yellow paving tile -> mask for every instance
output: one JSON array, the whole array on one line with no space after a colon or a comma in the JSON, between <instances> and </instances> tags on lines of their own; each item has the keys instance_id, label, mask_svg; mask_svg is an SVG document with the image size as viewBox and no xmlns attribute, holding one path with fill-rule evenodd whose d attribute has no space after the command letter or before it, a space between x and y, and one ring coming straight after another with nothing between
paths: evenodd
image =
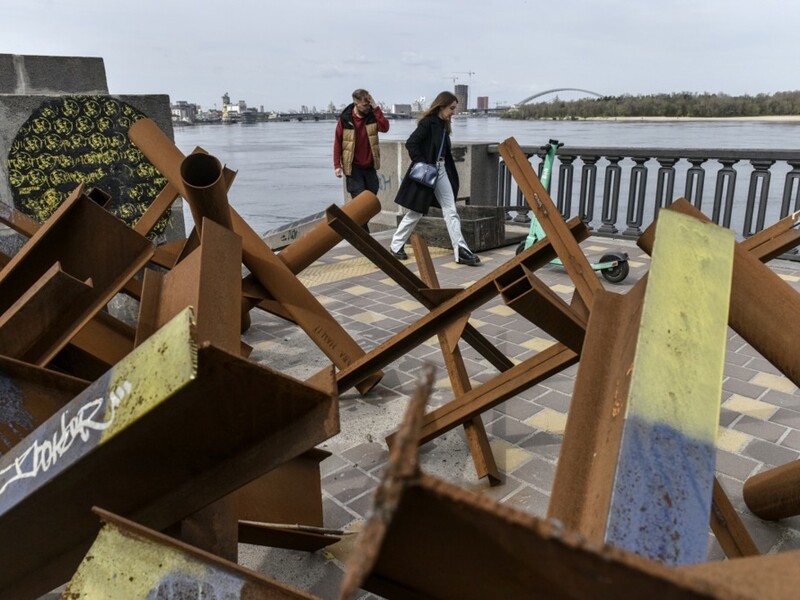
<instances>
[{"instance_id":1,"label":"yellow paving tile","mask_svg":"<svg viewBox=\"0 0 800 600\"><path fill-rule=\"evenodd\" d=\"M350 254L344 253L346 254L339 254L332 257L335 260L341 261L355 258L359 258L361 257L360 253L359 255L354 254Z\"/></svg>"},{"instance_id":2,"label":"yellow paving tile","mask_svg":"<svg viewBox=\"0 0 800 600\"><path fill-rule=\"evenodd\" d=\"M539 337L533 337L533 338L519 345L527 349L534 350L538 352L542 351L556 343L551 340Z\"/></svg>"},{"instance_id":3,"label":"yellow paving tile","mask_svg":"<svg viewBox=\"0 0 800 600\"><path fill-rule=\"evenodd\" d=\"M336 299L328 296L320 295L321 296L316 296L317 299L323 306L332 302L336 302Z\"/></svg>"},{"instance_id":4,"label":"yellow paving tile","mask_svg":"<svg viewBox=\"0 0 800 600\"><path fill-rule=\"evenodd\" d=\"M264 350L280 345L275 341L270 340L268 341L264 341L253 345L254 350Z\"/></svg>"},{"instance_id":5,"label":"yellow paving tile","mask_svg":"<svg viewBox=\"0 0 800 600\"><path fill-rule=\"evenodd\" d=\"M447 377L442 378L435 382L435 387L452 390L452 384L448 375ZM469 383L471 388L473 389L479 386L480 382L470 379L469 378ZM446 372L446 368L444 371Z\"/></svg>"},{"instance_id":6,"label":"yellow paving tile","mask_svg":"<svg viewBox=\"0 0 800 600\"><path fill-rule=\"evenodd\" d=\"M792 275L782 274L778 273L778 276L785 281L790 282L797 283L795 282L800 282L800 277Z\"/></svg>"},{"instance_id":7,"label":"yellow paving tile","mask_svg":"<svg viewBox=\"0 0 800 600\"><path fill-rule=\"evenodd\" d=\"M409 311L413 311L423 306L418 302L414 300L405 300L391 305L401 310Z\"/></svg>"},{"instance_id":8,"label":"yellow paving tile","mask_svg":"<svg viewBox=\"0 0 800 600\"><path fill-rule=\"evenodd\" d=\"M349 293L353 295L363 295L372 291L370 288L360 285L356 285L345 289L342 291Z\"/></svg>"},{"instance_id":9,"label":"yellow paving tile","mask_svg":"<svg viewBox=\"0 0 800 600\"><path fill-rule=\"evenodd\" d=\"M338 542L329 546L325 549L328 557L333 557L342 562L346 562L350 556L358 551L358 546L359 536L357 535L363 528L366 522L357 520L349 524L345 530L352 535L346 535Z\"/></svg>"},{"instance_id":10,"label":"yellow paving tile","mask_svg":"<svg viewBox=\"0 0 800 600\"><path fill-rule=\"evenodd\" d=\"M503 304L504 305L498 305L488 309L486 312L501 316L511 316L517 314L514 310L508 306Z\"/></svg>"},{"instance_id":11,"label":"yellow paving tile","mask_svg":"<svg viewBox=\"0 0 800 600\"><path fill-rule=\"evenodd\" d=\"M532 426L545 431L556 434L563 434L565 429L567 415L545 407L543 410L537 413L525 421L525 423Z\"/></svg>"},{"instance_id":12,"label":"yellow paving tile","mask_svg":"<svg viewBox=\"0 0 800 600\"><path fill-rule=\"evenodd\" d=\"M793 393L797 389L794 383L783 375L779 375L760 372L751 379L750 383L761 386L766 387L789 394Z\"/></svg>"},{"instance_id":13,"label":"yellow paving tile","mask_svg":"<svg viewBox=\"0 0 800 600\"><path fill-rule=\"evenodd\" d=\"M554 292L559 293L568 294L573 293L575 289L574 286L562 285L561 283L550 287Z\"/></svg>"},{"instance_id":14,"label":"yellow paving tile","mask_svg":"<svg viewBox=\"0 0 800 600\"><path fill-rule=\"evenodd\" d=\"M374 312L369 311L361 313L352 316L351 318L355 320L366 324L370 324L384 319L384 316Z\"/></svg>"},{"instance_id":15,"label":"yellow paving tile","mask_svg":"<svg viewBox=\"0 0 800 600\"><path fill-rule=\"evenodd\" d=\"M737 412L762 420L766 420L770 418L778 408L773 405L736 394L735 394L724 402L722 406L727 409Z\"/></svg>"},{"instance_id":16,"label":"yellow paving tile","mask_svg":"<svg viewBox=\"0 0 800 600\"><path fill-rule=\"evenodd\" d=\"M514 446L504 440L496 439L490 442L491 449L496 463L500 470L507 473L516 470L517 468L531 459L533 455L529 452Z\"/></svg>"},{"instance_id":17,"label":"yellow paving tile","mask_svg":"<svg viewBox=\"0 0 800 600\"><path fill-rule=\"evenodd\" d=\"M470 318L469 321L470 324L477 328L483 327L483 326L487 325L487 323L479 319L474 318Z\"/></svg>"},{"instance_id":18,"label":"yellow paving tile","mask_svg":"<svg viewBox=\"0 0 800 600\"><path fill-rule=\"evenodd\" d=\"M717 442L717 448L733 453L739 453L744 447L752 438L752 437L742 432L725 428L720 428L718 433Z\"/></svg>"}]
</instances>

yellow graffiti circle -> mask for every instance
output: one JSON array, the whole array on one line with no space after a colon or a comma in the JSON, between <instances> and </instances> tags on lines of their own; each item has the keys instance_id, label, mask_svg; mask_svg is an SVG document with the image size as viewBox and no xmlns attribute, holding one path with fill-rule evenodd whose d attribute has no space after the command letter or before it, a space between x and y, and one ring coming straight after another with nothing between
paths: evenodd
<instances>
[{"instance_id":1,"label":"yellow graffiti circle","mask_svg":"<svg viewBox=\"0 0 800 600\"><path fill-rule=\"evenodd\" d=\"M131 225L137 221L167 182L128 138L129 127L144 115L129 104L106 96L83 96L53 97L44 101L20 128L11 144L6 161L6 169L15 207L41 222L47 219L79 183L102 188L111 198L111 211ZM153 233L161 233L168 222L162 218Z\"/></svg>"}]
</instances>

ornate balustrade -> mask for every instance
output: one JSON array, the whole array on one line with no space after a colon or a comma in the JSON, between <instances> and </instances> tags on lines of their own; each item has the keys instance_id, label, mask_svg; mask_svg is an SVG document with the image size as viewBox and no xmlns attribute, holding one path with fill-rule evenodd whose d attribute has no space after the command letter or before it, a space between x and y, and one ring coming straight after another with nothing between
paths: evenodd
<instances>
[{"instance_id":1,"label":"ornate balustrade","mask_svg":"<svg viewBox=\"0 0 800 600\"><path fill-rule=\"evenodd\" d=\"M598 235L636 239L662 209L679 197L685 197L715 222L735 231L739 238L747 237L800 208L800 150L754 150L561 147L558 151L551 179L551 197L566 220L577 215ZM509 219L523 223L530 222L528 206L499 156L496 145L488 148L490 155L496 155L499 162L497 204L506 208ZM534 166L541 172L544 152L537 147L523 147Z\"/></svg>"}]
</instances>

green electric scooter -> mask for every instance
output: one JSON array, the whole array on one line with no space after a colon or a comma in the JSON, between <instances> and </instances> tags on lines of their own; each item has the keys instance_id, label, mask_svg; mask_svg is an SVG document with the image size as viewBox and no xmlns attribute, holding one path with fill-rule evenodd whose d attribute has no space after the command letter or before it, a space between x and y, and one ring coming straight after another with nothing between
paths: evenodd
<instances>
[{"instance_id":1,"label":"green electric scooter","mask_svg":"<svg viewBox=\"0 0 800 600\"><path fill-rule=\"evenodd\" d=\"M599 271L606 280L612 283L622 282L627 276L629 272L628 255L624 252L612 252L602 255L598 263L590 263L592 270ZM541 148L545 153L540 181L549 194L552 169L557 151L564 144L552 139L547 144ZM531 215L530 230L525 240L519 244L516 250L516 254L520 253L547 236L535 215ZM563 267L563 262L558 258L553 260L550 264Z\"/></svg>"}]
</instances>

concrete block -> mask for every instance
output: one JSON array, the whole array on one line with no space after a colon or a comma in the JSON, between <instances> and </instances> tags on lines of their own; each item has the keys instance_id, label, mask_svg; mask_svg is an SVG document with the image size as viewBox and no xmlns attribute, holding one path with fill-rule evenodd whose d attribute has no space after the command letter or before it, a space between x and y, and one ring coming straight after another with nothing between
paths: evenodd
<instances>
[{"instance_id":1,"label":"concrete block","mask_svg":"<svg viewBox=\"0 0 800 600\"><path fill-rule=\"evenodd\" d=\"M457 205L457 209L461 222L461 230L466 243L473 252L478 252L506 245L505 222L505 211L502 207ZM415 230L424 238L429 245L444 248L452 248L450 238L440 209L431 208L428 214L420 220Z\"/></svg>"},{"instance_id":2,"label":"concrete block","mask_svg":"<svg viewBox=\"0 0 800 600\"><path fill-rule=\"evenodd\" d=\"M107 82L103 59L98 57L81 57L43 56L0 54L0 93L7 94L55 95L72 94L108 94Z\"/></svg>"}]
</instances>

